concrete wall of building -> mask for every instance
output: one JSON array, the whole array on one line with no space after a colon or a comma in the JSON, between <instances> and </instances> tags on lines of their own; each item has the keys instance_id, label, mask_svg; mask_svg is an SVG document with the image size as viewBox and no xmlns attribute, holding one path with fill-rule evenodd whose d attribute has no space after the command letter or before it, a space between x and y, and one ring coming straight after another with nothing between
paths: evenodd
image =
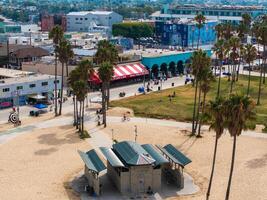
<instances>
[{"instance_id":1,"label":"concrete wall of building","mask_svg":"<svg viewBox=\"0 0 267 200\"><path fill-rule=\"evenodd\" d=\"M89 171L87 167L85 165L85 169L84 173L88 181L89 186L93 188L95 193L97 194L95 195L100 195L100 179L94 174L90 171Z\"/></svg>"},{"instance_id":2,"label":"concrete wall of building","mask_svg":"<svg viewBox=\"0 0 267 200\"><path fill-rule=\"evenodd\" d=\"M152 189L154 192L162 190L161 189L161 183L162 169L160 168L156 169L153 169L153 173L152 178L153 176L152 185L153 183L152 188Z\"/></svg>"}]
</instances>

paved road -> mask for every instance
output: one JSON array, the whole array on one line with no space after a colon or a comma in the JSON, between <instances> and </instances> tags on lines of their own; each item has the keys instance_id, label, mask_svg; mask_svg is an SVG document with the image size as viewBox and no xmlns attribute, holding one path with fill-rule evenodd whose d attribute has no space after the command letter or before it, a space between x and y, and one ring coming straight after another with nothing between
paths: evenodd
<instances>
[{"instance_id":1,"label":"paved road","mask_svg":"<svg viewBox=\"0 0 267 200\"><path fill-rule=\"evenodd\" d=\"M111 100L115 100L120 98L119 93L124 91L126 93L126 97L133 96L139 92L137 91L140 86L143 86L143 83L137 83L139 84L135 84L114 88L112 88L110 92L110 96ZM172 87L173 82L175 87L179 86L184 85L184 82L185 78L183 77L175 77L162 82L162 89L167 89ZM31 106L21 106L20 109L20 119L23 120L23 118L28 117L31 110L35 110L36 109ZM73 103L72 98L69 98L63 105L63 114L68 113L73 111ZM4 110L0 110L0 124L6 123L11 109L2 109ZM89 99L99 96L101 96L101 92L92 92L94 93L89 93ZM154 86L153 89L155 92L158 88L158 86Z\"/></svg>"}]
</instances>

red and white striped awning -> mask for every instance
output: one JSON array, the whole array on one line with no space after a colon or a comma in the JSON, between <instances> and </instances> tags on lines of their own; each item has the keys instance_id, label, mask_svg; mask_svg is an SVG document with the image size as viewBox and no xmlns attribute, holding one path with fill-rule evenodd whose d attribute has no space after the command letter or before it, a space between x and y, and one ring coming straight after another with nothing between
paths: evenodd
<instances>
[{"instance_id":1,"label":"red and white striped awning","mask_svg":"<svg viewBox=\"0 0 267 200\"><path fill-rule=\"evenodd\" d=\"M145 66L138 62L136 63L131 63L119 64L115 66L114 67L114 74L112 80L112 81L126 79L149 74L149 73ZM98 84L102 82L99 77L97 73L95 73L90 76L90 81L95 82L93 83Z\"/></svg>"},{"instance_id":2,"label":"red and white striped awning","mask_svg":"<svg viewBox=\"0 0 267 200\"><path fill-rule=\"evenodd\" d=\"M114 73L113 80L117 80L122 79L134 77L143 75L147 75L149 73L145 66L140 63L129 63L125 64L120 64L115 66L114 69Z\"/></svg>"}]
</instances>

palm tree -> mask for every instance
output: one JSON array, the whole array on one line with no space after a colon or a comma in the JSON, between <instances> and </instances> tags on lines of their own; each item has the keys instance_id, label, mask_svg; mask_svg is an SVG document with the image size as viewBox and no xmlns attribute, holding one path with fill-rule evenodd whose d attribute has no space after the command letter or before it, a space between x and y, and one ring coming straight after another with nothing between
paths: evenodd
<instances>
[{"instance_id":1,"label":"palm tree","mask_svg":"<svg viewBox=\"0 0 267 200\"><path fill-rule=\"evenodd\" d=\"M195 19L196 23L197 22L196 26L198 29L198 38L197 49L199 48L200 40L200 31L201 29L204 25L206 20L205 16L201 14L197 14L194 19Z\"/></svg>"},{"instance_id":2,"label":"palm tree","mask_svg":"<svg viewBox=\"0 0 267 200\"><path fill-rule=\"evenodd\" d=\"M215 27L215 28L217 39L218 40L223 38L223 31L224 33L223 25L221 24L217 24Z\"/></svg>"},{"instance_id":3,"label":"palm tree","mask_svg":"<svg viewBox=\"0 0 267 200\"><path fill-rule=\"evenodd\" d=\"M118 55L118 51L116 47L108 41L107 40L103 40L98 43L98 49L96 53L94 58L94 62L98 64L99 65L105 62L108 62L112 64L116 64L118 60L119 56ZM106 103L107 105L107 109L109 108L110 90L110 82L109 80L107 87L107 99Z\"/></svg>"},{"instance_id":4,"label":"palm tree","mask_svg":"<svg viewBox=\"0 0 267 200\"><path fill-rule=\"evenodd\" d=\"M230 54L230 58L232 62L233 66L232 64L232 78L230 90L230 93L232 93L233 87L233 85L236 79L236 66L238 62L239 54L238 52L241 45L241 42L239 38L234 36L230 38L229 42L231 50Z\"/></svg>"},{"instance_id":5,"label":"palm tree","mask_svg":"<svg viewBox=\"0 0 267 200\"><path fill-rule=\"evenodd\" d=\"M224 131L225 125L225 119L223 114L225 110L224 107L224 102L225 100L223 98L219 97L214 101L210 101L208 108L208 112L210 117L211 117L211 122L210 129L213 129L215 132L216 133L214 150L213 157L211 174L210 176L209 183L206 195L206 200L208 200L209 199L212 183L215 167L217 152L218 139L220 138Z\"/></svg>"},{"instance_id":6,"label":"palm tree","mask_svg":"<svg viewBox=\"0 0 267 200\"><path fill-rule=\"evenodd\" d=\"M59 62L60 61L62 65L61 76L61 83L60 98L61 98L59 111L59 115L61 115L62 111L63 97L63 89L64 75L64 64L66 65L66 69L70 58L72 58L74 54L71 47L70 43L64 39L62 41L61 39L58 49Z\"/></svg>"},{"instance_id":7,"label":"palm tree","mask_svg":"<svg viewBox=\"0 0 267 200\"><path fill-rule=\"evenodd\" d=\"M257 57L257 49L251 44L247 44L245 47L245 53L244 58L246 62L247 64L248 62L249 68L249 75L248 80L247 95L249 95L250 91L251 74L251 64Z\"/></svg>"},{"instance_id":8,"label":"palm tree","mask_svg":"<svg viewBox=\"0 0 267 200\"><path fill-rule=\"evenodd\" d=\"M199 120L198 132L197 137L201 137L201 128L204 118L206 114L206 97L211 88L211 83L215 81L215 78L212 72L209 68L205 68L203 73L202 80L200 87L201 92L202 90L203 96L202 105L201 116Z\"/></svg>"},{"instance_id":9,"label":"palm tree","mask_svg":"<svg viewBox=\"0 0 267 200\"><path fill-rule=\"evenodd\" d=\"M260 101L262 86L262 82L264 85L265 81L265 77L266 59L266 54L267 36L267 23L262 23L258 28L256 31L257 36L258 40L258 43L263 45L263 62L261 66L260 79L259 85L258 96L257 105L260 105Z\"/></svg>"},{"instance_id":10,"label":"palm tree","mask_svg":"<svg viewBox=\"0 0 267 200\"><path fill-rule=\"evenodd\" d=\"M234 31L233 25L229 22L224 23L222 25L223 33L223 37L225 40L229 40L233 35L233 29Z\"/></svg>"},{"instance_id":11,"label":"palm tree","mask_svg":"<svg viewBox=\"0 0 267 200\"><path fill-rule=\"evenodd\" d=\"M113 64L112 64L108 62L103 62L100 66L98 70L99 76L102 82L102 103L103 121L104 127L106 127L106 114L107 96L108 86L112 78L114 73L113 68Z\"/></svg>"},{"instance_id":12,"label":"palm tree","mask_svg":"<svg viewBox=\"0 0 267 200\"><path fill-rule=\"evenodd\" d=\"M54 97L55 105L55 116L58 116L57 107L57 99L58 95L57 90L57 67L58 53L57 49L60 42L63 38L63 35L64 33L61 27L59 26L54 26L52 30L49 33L49 39L52 39L54 44L55 52L55 82L54 80L55 88L55 99Z\"/></svg>"},{"instance_id":13,"label":"palm tree","mask_svg":"<svg viewBox=\"0 0 267 200\"><path fill-rule=\"evenodd\" d=\"M84 133L84 101L87 94L87 82L86 82L83 80L77 80L74 84L74 88L72 88L76 91L77 101L78 101L80 105L79 118L78 116L79 122L79 130L81 135L85 134Z\"/></svg>"},{"instance_id":14,"label":"palm tree","mask_svg":"<svg viewBox=\"0 0 267 200\"><path fill-rule=\"evenodd\" d=\"M217 57L220 61L219 72L219 78L217 92L217 97L221 96L220 95L221 80L222 66L225 54L225 50L224 41L223 39L219 39L215 44L213 48L213 50L215 53Z\"/></svg>"},{"instance_id":15,"label":"palm tree","mask_svg":"<svg viewBox=\"0 0 267 200\"><path fill-rule=\"evenodd\" d=\"M225 200L228 200L230 195L231 184L234 166L235 159L236 145L236 141L238 136L241 135L242 131L243 130L247 129L247 124L248 120L250 120L254 119L255 113L253 112L255 107L255 103L254 102L249 96L237 95L231 95L229 99L225 103L225 112L226 126L232 138L233 136L233 143L232 156L230 172L228 183Z\"/></svg>"},{"instance_id":16,"label":"palm tree","mask_svg":"<svg viewBox=\"0 0 267 200\"><path fill-rule=\"evenodd\" d=\"M201 84L202 77L204 72L205 68L209 68L210 66L211 61L208 55L204 51L200 49L200 50L195 51L192 56L191 59L192 74L194 75L195 81L195 89L194 106L193 110L192 129L192 134L194 134L196 130L199 112L196 112L200 110L199 109L201 94L201 90L198 92L198 89ZM197 94L198 94L198 98L199 100L197 101ZM198 102L198 106L197 108L197 103Z\"/></svg>"}]
</instances>

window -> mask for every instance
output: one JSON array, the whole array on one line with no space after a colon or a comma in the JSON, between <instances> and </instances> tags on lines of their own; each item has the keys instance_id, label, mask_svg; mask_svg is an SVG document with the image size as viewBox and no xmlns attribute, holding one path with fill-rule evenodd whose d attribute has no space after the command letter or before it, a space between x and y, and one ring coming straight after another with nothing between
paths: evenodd
<instances>
[{"instance_id":1,"label":"window","mask_svg":"<svg viewBox=\"0 0 267 200\"><path fill-rule=\"evenodd\" d=\"M88 18L85 18L85 20L88 20Z\"/></svg>"},{"instance_id":2,"label":"window","mask_svg":"<svg viewBox=\"0 0 267 200\"><path fill-rule=\"evenodd\" d=\"M78 18L75 19L78 20Z\"/></svg>"},{"instance_id":3,"label":"window","mask_svg":"<svg viewBox=\"0 0 267 200\"><path fill-rule=\"evenodd\" d=\"M5 88L4 87L3 92L9 92L11 90L9 88Z\"/></svg>"},{"instance_id":4,"label":"window","mask_svg":"<svg viewBox=\"0 0 267 200\"><path fill-rule=\"evenodd\" d=\"M80 18L80 20L83 20L83 18Z\"/></svg>"},{"instance_id":5,"label":"window","mask_svg":"<svg viewBox=\"0 0 267 200\"><path fill-rule=\"evenodd\" d=\"M59 82L59 80L56 81L58 84ZM55 80L54 82L55 84Z\"/></svg>"},{"instance_id":6,"label":"window","mask_svg":"<svg viewBox=\"0 0 267 200\"><path fill-rule=\"evenodd\" d=\"M29 87L32 88L36 87L36 84L30 84Z\"/></svg>"},{"instance_id":7,"label":"window","mask_svg":"<svg viewBox=\"0 0 267 200\"><path fill-rule=\"evenodd\" d=\"M23 86L17 86L17 90L22 90L23 88Z\"/></svg>"},{"instance_id":8,"label":"window","mask_svg":"<svg viewBox=\"0 0 267 200\"><path fill-rule=\"evenodd\" d=\"M48 82L42 82L42 86L47 86L48 84Z\"/></svg>"}]
</instances>

